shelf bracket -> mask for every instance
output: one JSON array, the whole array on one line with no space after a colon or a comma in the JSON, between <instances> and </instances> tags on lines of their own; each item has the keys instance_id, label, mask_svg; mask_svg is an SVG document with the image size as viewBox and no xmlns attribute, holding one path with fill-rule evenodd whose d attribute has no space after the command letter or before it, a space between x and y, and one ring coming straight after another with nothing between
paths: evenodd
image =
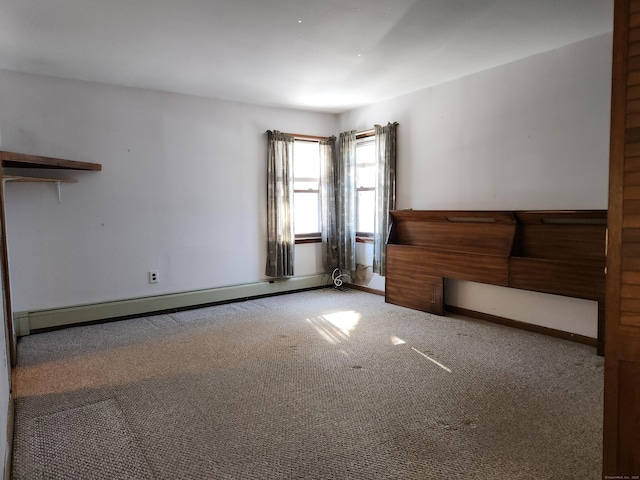
<instances>
[{"instance_id":1,"label":"shelf bracket","mask_svg":"<svg viewBox=\"0 0 640 480\"><path fill-rule=\"evenodd\" d=\"M9 175L3 175L2 180L4 185L8 182L33 183L55 183L57 191L57 195L58 203L61 203L61 183L77 183L77 180L73 179L53 179L49 178L29 177Z\"/></svg>"}]
</instances>

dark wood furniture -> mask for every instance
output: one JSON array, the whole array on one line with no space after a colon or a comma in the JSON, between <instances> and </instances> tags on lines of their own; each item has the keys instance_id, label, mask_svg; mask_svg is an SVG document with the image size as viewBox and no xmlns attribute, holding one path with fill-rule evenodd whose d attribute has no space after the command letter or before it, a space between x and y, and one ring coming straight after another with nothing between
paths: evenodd
<instances>
[{"instance_id":1,"label":"dark wood furniture","mask_svg":"<svg viewBox=\"0 0 640 480\"><path fill-rule=\"evenodd\" d=\"M603 477L616 478L640 476L640 0L615 0L614 16L611 127L609 177L609 251L608 258L604 406Z\"/></svg>"},{"instance_id":2,"label":"dark wood furniture","mask_svg":"<svg viewBox=\"0 0 640 480\"><path fill-rule=\"evenodd\" d=\"M102 167L101 164L54 158L4 151L0 151L0 159L4 168L27 168L50 169L78 170L97 171L101 171Z\"/></svg>"},{"instance_id":3,"label":"dark wood furniture","mask_svg":"<svg viewBox=\"0 0 640 480\"><path fill-rule=\"evenodd\" d=\"M387 302L442 315L444 311L443 278L450 278L598 301L598 353L603 354L603 331L605 295L605 280L607 211L587 211L405 211L391 211L392 224L387 244L386 293Z\"/></svg>"}]
</instances>

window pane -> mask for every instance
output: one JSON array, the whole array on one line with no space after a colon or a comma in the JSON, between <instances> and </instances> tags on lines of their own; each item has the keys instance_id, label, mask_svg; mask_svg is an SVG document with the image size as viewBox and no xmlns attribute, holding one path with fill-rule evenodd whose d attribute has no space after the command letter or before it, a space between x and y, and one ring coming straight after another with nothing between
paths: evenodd
<instances>
[{"instance_id":1,"label":"window pane","mask_svg":"<svg viewBox=\"0 0 640 480\"><path fill-rule=\"evenodd\" d=\"M297 236L299 234L316 233L320 231L319 222L319 194L316 192L296 192L294 195L294 232Z\"/></svg>"},{"instance_id":2,"label":"window pane","mask_svg":"<svg viewBox=\"0 0 640 480\"><path fill-rule=\"evenodd\" d=\"M357 231L365 233L373 233L374 229L375 192L376 191L358 191L358 200L357 223Z\"/></svg>"},{"instance_id":3,"label":"window pane","mask_svg":"<svg viewBox=\"0 0 640 480\"><path fill-rule=\"evenodd\" d=\"M293 210L294 232L297 235L320 232L319 219L319 195L320 153L319 142L294 140L294 159L293 163L294 175L294 203Z\"/></svg>"},{"instance_id":4,"label":"window pane","mask_svg":"<svg viewBox=\"0 0 640 480\"><path fill-rule=\"evenodd\" d=\"M295 141L294 144L294 160L293 165L295 178L316 179L316 184L319 177L320 166L319 163L319 142Z\"/></svg>"},{"instance_id":5,"label":"window pane","mask_svg":"<svg viewBox=\"0 0 640 480\"><path fill-rule=\"evenodd\" d=\"M372 141L371 141L358 143L356 150L356 181L357 187L375 187L376 179L375 145Z\"/></svg>"},{"instance_id":6,"label":"window pane","mask_svg":"<svg viewBox=\"0 0 640 480\"><path fill-rule=\"evenodd\" d=\"M375 165L371 166L368 165L357 168L356 173L356 184L357 188L365 187L366 188L374 188L376 184L376 169Z\"/></svg>"},{"instance_id":7,"label":"window pane","mask_svg":"<svg viewBox=\"0 0 640 480\"><path fill-rule=\"evenodd\" d=\"M373 233L374 229L375 194L377 166L375 160L375 144L373 139L370 137L359 141L356 147L356 185L358 189L357 222L357 232L362 233ZM369 189L364 191L360 189Z\"/></svg>"}]
</instances>

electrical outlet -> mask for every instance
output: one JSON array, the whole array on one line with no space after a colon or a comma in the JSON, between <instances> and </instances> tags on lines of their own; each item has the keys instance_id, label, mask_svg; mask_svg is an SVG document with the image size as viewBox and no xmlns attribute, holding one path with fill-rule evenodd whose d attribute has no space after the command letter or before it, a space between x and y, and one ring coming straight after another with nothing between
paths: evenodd
<instances>
[{"instance_id":1,"label":"electrical outlet","mask_svg":"<svg viewBox=\"0 0 640 480\"><path fill-rule=\"evenodd\" d=\"M148 280L150 284L154 284L159 282L159 274L158 270L148 271Z\"/></svg>"}]
</instances>

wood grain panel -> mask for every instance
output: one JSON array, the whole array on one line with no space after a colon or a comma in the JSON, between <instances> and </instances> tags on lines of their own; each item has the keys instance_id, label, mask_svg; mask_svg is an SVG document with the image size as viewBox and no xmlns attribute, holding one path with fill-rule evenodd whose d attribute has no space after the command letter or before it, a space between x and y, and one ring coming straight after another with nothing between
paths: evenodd
<instances>
[{"instance_id":1,"label":"wood grain panel","mask_svg":"<svg viewBox=\"0 0 640 480\"><path fill-rule=\"evenodd\" d=\"M636 313L622 312L620 319L620 324L623 325L635 327L640 327L640 314Z\"/></svg>"},{"instance_id":2,"label":"wood grain panel","mask_svg":"<svg viewBox=\"0 0 640 480\"><path fill-rule=\"evenodd\" d=\"M639 56L640 54L640 42L634 42L629 45L629 55L630 57Z\"/></svg>"},{"instance_id":3,"label":"wood grain panel","mask_svg":"<svg viewBox=\"0 0 640 480\"><path fill-rule=\"evenodd\" d=\"M627 229L623 230L622 235L623 242L628 243L640 243L640 228L629 228L631 229Z\"/></svg>"},{"instance_id":4,"label":"wood grain panel","mask_svg":"<svg viewBox=\"0 0 640 480\"><path fill-rule=\"evenodd\" d=\"M460 218L475 219L481 222L489 219L493 223L511 224L515 223L515 218L513 212L507 211L486 211L434 210L412 210L395 210L390 212L394 222L400 223L405 221L418 222L447 222L451 219Z\"/></svg>"},{"instance_id":5,"label":"wood grain panel","mask_svg":"<svg viewBox=\"0 0 640 480\"><path fill-rule=\"evenodd\" d=\"M629 59L629 61L628 68L629 66L629 71L633 71L635 72L640 71L640 57L633 57ZM627 108L627 112L633 112L637 113L637 110L635 110L628 104Z\"/></svg>"},{"instance_id":6,"label":"wood grain panel","mask_svg":"<svg viewBox=\"0 0 640 480\"><path fill-rule=\"evenodd\" d=\"M638 61L640 30L640 0L615 0L612 76L610 152L609 171L609 233L606 286L606 320L604 420L603 439L603 478L622 478L640 474L640 286L638 282L640 271L637 230L640 226L639 190L640 178L635 157L638 150L637 103L640 93L638 86Z\"/></svg>"},{"instance_id":7,"label":"wood grain panel","mask_svg":"<svg viewBox=\"0 0 640 480\"><path fill-rule=\"evenodd\" d=\"M629 86L627 89L628 95L627 97L629 100L634 99L640 98L640 86ZM639 47L640 46L640 42L638 42Z\"/></svg>"},{"instance_id":8,"label":"wood grain panel","mask_svg":"<svg viewBox=\"0 0 640 480\"><path fill-rule=\"evenodd\" d=\"M55 158L24 154L15 152L0 151L0 159L4 167L21 168L29 167L33 168L56 169L88 170L89 171L101 171L102 167L100 164Z\"/></svg>"},{"instance_id":9,"label":"wood grain panel","mask_svg":"<svg viewBox=\"0 0 640 480\"><path fill-rule=\"evenodd\" d=\"M626 200L624 203L625 215L634 215L632 216L640 215L640 200Z\"/></svg>"},{"instance_id":10,"label":"wood grain panel","mask_svg":"<svg viewBox=\"0 0 640 480\"><path fill-rule=\"evenodd\" d=\"M421 282L416 279L408 281L391 277L386 279L385 300L388 303L412 309L438 315L444 315L443 288L443 281L440 277L439 283L434 282L437 277L429 277L435 280L431 282Z\"/></svg>"},{"instance_id":11,"label":"wood grain panel","mask_svg":"<svg viewBox=\"0 0 640 480\"><path fill-rule=\"evenodd\" d=\"M640 29L638 28L634 28L629 30L629 42L631 43L640 41Z\"/></svg>"},{"instance_id":12,"label":"wood grain panel","mask_svg":"<svg viewBox=\"0 0 640 480\"><path fill-rule=\"evenodd\" d=\"M606 238L606 225L523 225L519 230L517 240L519 249L518 256L538 258L555 259L566 261L573 261L577 263L584 263L589 259L598 260L604 268L604 257Z\"/></svg>"},{"instance_id":13,"label":"wood grain panel","mask_svg":"<svg viewBox=\"0 0 640 480\"><path fill-rule=\"evenodd\" d=\"M461 254L445 252L437 252L433 251L428 254L429 265L427 271L434 275L438 275L438 271L443 277L476 282L493 284L503 286L508 286L508 258L494 257L472 254Z\"/></svg>"},{"instance_id":14,"label":"wood grain panel","mask_svg":"<svg viewBox=\"0 0 640 480\"><path fill-rule=\"evenodd\" d=\"M640 215L636 214L627 214L625 213L623 217L623 221L622 225L623 229L636 228L640 228Z\"/></svg>"},{"instance_id":15,"label":"wood grain panel","mask_svg":"<svg viewBox=\"0 0 640 480\"><path fill-rule=\"evenodd\" d=\"M640 285L640 272L636 271L623 271L622 274L622 280L623 284L636 285Z\"/></svg>"},{"instance_id":16,"label":"wood grain panel","mask_svg":"<svg viewBox=\"0 0 640 480\"><path fill-rule=\"evenodd\" d=\"M631 258L636 257L634 258L640 257L640 244L636 243L624 243L622 246L622 252L623 256Z\"/></svg>"},{"instance_id":17,"label":"wood grain panel","mask_svg":"<svg viewBox=\"0 0 640 480\"><path fill-rule=\"evenodd\" d=\"M627 129L626 134L626 142L629 143L639 143L640 141L640 128L634 128L630 129Z\"/></svg>"},{"instance_id":18,"label":"wood grain panel","mask_svg":"<svg viewBox=\"0 0 640 480\"><path fill-rule=\"evenodd\" d=\"M492 284L503 286L508 286L508 259L504 258L482 255L434 251L421 246L387 245L388 276L393 270L394 256L403 257L405 261L421 263L424 274L431 276L441 277Z\"/></svg>"},{"instance_id":19,"label":"wood grain panel","mask_svg":"<svg viewBox=\"0 0 640 480\"><path fill-rule=\"evenodd\" d=\"M385 302L409 308L442 316L444 313L444 306L443 279L436 277L409 280L396 278L392 277L391 279L387 278L385 292Z\"/></svg>"},{"instance_id":20,"label":"wood grain panel","mask_svg":"<svg viewBox=\"0 0 640 480\"><path fill-rule=\"evenodd\" d=\"M637 362L640 357L640 344L639 340L635 334L638 332L638 328L623 325L619 325L619 330L621 334L617 348L619 353L618 358L619 361L633 362Z\"/></svg>"},{"instance_id":21,"label":"wood grain panel","mask_svg":"<svg viewBox=\"0 0 640 480\"><path fill-rule=\"evenodd\" d=\"M624 200L631 199L640 199L640 186L630 186L625 188L623 194L623 198Z\"/></svg>"},{"instance_id":22,"label":"wood grain panel","mask_svg":"<svg viewBox=\"0 0 640 480\"><path fill-rule=\"evenodd\" d=\"M537 211L519 211L515 212L517 223L529 225L541 224L550 225L585 225L606 224L607 214L606 210L539 210Z\"/></svg>"},{"instance_id":23,"label":"wood grain panel","mask_svg":"<svg viewBox=\"0 0 640 480\"><path fill-rule=\"evenodd\" d=\"M627 115L627 125L631 128L636 128L640 127L640 114L637 114L631 113ZM634 75L638 75L638 83L640 86L640 72Z\"/></svg>"},{"instance_id":24,"label":"wood grain panel","mask_svg":"<svg viewBox=\"0 0 640 480\"><path fill-rule=\"evenodd\" d=\"M640 288L636 285L622 283L620 289L620 294L621 298L632 299L640 299Z\"/></svg>"},{"instance_id":25,"label":"wood grain panel","mask_svg":"<svg viewBox=\"0 0 640 480\"><path fill-rule=\"evenodd\" d=\"M640 186L640 172L636 171L632 171L625 174L623 179L625 188L631 186Z\"/></svg>"},{"instance_id":26,"label":"wood grain panel","mask_svg":"<svg viewBox=\"0 0 640 480\"><path fill-rule=\"evenodd\" d=\"M630 72L627 81L627 85L630 86L636 86L640 85L640 72ZM640 31L636 31L635 33L636 37L635 41L640 41ZM636 126L638 125L634 125L628 124L628 126Z\"/></svg>"},{"instance_id":27,"label":"wood grain panel","mask_svg":"<svg viewBox=\"0 0 640 480\"><path fill-rule=\"evenodd\" d=\"M628 157L636 157L640 156L640 144L637 142L628 142L625 151L625 155ZM640 128L632 128L627 131L626 138L633 138L636 133L640 132Z\"/></svg>"},{"instance_id":28,"label":"wood grain panel","mask_svg":"<svg viewBox=\"0 0 640 480\"><path fill-rule=\"evenodd\" d=\"M620 263L621 271L632 271L640 269L640 258L635 256L623 256ZM621 250L624 250L626 247L625 243L621 246Z\"/></svg>"},{"instance_id":29,"label":"wood grain panel","mask_svg":"<svg viewBox=\"0 0 640 480\"><path fill-rule=\"evenodd\" d=\"M409 222L401 222L398 227L398 237L402 239L402 243L427 247L438 250L443 250L464 253L473 253L487 255L493 255L505 257L509 257L516 225L500 224L468 223L458 223L454 230L449 223Z\"/></svg>"},{"instance_id":30,"label":"wood grain panel","mask_svg":"<svg viewBox=\"0 0 640 480\"><path fill-rule=\"evenodd\" d=\"M621 361L619 365L619 380L618 385L620 401L619 406L619 412L624 421L620 422L618 436L618 443L620 447L618 454L618 475L640 475L640 362Z\"/></svg>"},{"instance_id":31,"label":"wood grain panel","mask_svg":"<svg viewBox=\"0 0 640 480\"><path fill-rule=\"evenodd\" d=\"M424 246L436 250L499 256L507 257L510 253L512 247L515 230L515 219L511 213L501 212L482 212L478 211L468 212L442 211L391 211L393 228L392 233L394 237L391 243L407 245Z\"/></svg>"},{"instance_id":32,"label":"wood grain panel","mask_svg":"<svg viewBox=\"0 0 640 480\"><path fill-rule=\"evenodd\" d=\"M513 257L510 262L509 283L510 287L598 301L604 301L605 282L604 265L600 267L581 265L538 259Z\"/></svg>"},{"instance_id":33,"label":"wood grain panel","mask_svg":"<svg viewBox=\"0 0 640 480\"><path fill-rule=\"evenodd\" d=\"M627 172L640 172L640 156L628 156L625 162L624 171ZM640 151L640 143L634 144L636 147L637 145ZM640 129L635 129L631 130L640 132Z\"/></svg>"},{"instance_id":34,"label":"wood grain panel","mask_svg":"<svg viewBox=\"0 0 640 480\"><path fill-rule=\"evenodd\" d=\"M444 315L444 283L442 277L432 276L425 273L425 263L428 259L420 255L412 253L410 249L389 245L387 249L387 272L385 292L385 301L394 304L439 315Z\"/></svg>"},{"instance_id":35,"label":"wood grain panel","mask_svg":"<svg viewBox=\"0 0 640 480\"><path fill-rule=\"evenodd\" d=\"M640 311L640 299L625 298L621 298L620 306L621 312L631 312Z\"/></svg>"}]
</instances>

